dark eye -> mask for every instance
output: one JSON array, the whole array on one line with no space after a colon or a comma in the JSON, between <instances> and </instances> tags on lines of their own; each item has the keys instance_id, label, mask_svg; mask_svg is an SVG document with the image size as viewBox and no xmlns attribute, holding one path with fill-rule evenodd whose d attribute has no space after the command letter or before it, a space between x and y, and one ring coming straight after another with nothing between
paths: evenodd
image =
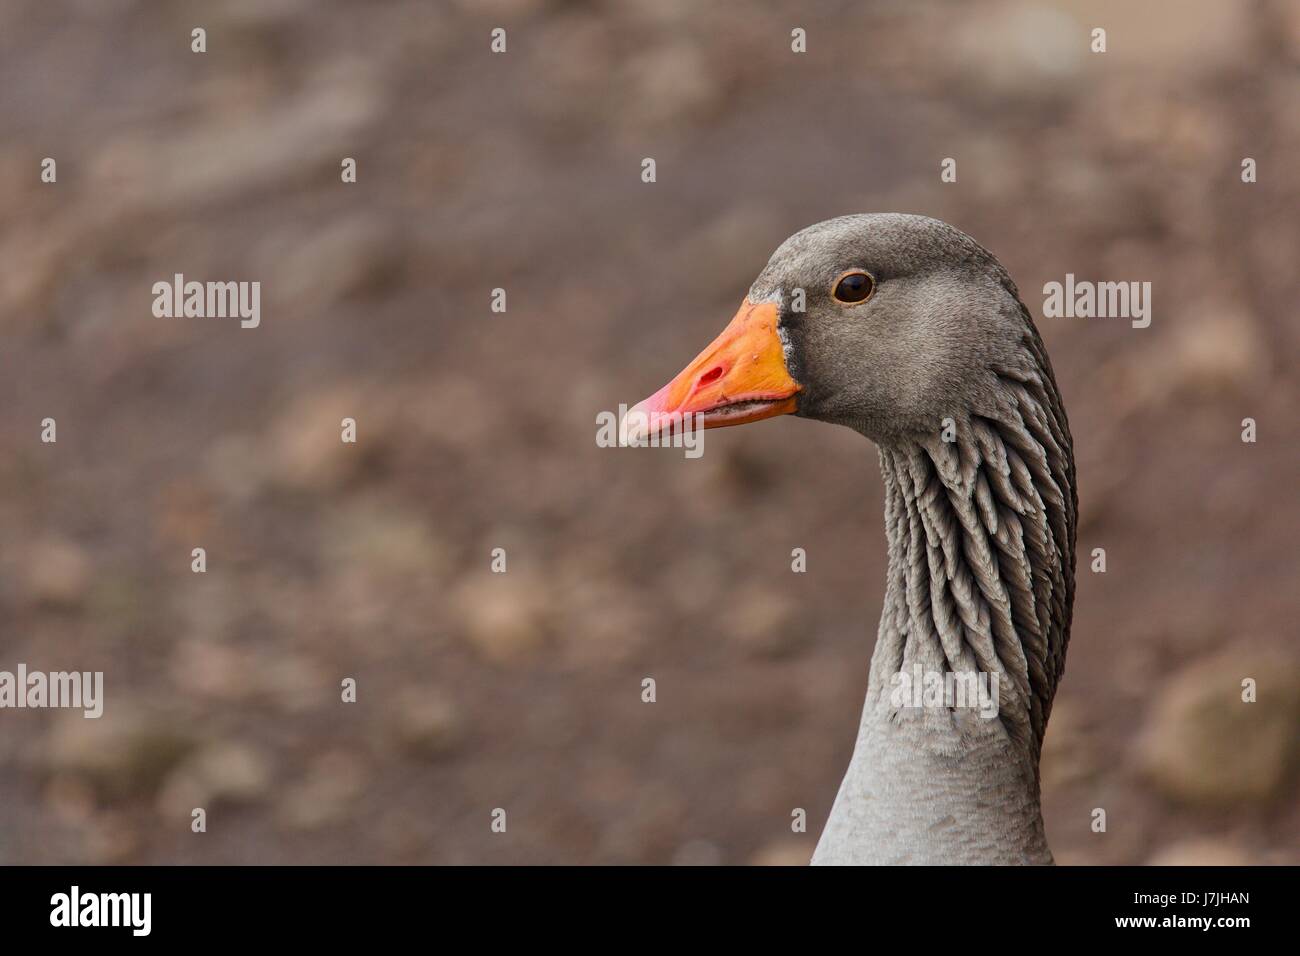
<instances>
[{"instance_id":1,"label":"dark eye","mask_svg":"<svg viewBox=\"0 0 1300 956\"><path fill-rule=\"evenodd\" d=\"M864 272L850 272L840 278L833 291L833 295L836 300L846 303L858 303L864 301L872 292L874 288L874 281L870 275Z\"/></svg>"}]
</instances>

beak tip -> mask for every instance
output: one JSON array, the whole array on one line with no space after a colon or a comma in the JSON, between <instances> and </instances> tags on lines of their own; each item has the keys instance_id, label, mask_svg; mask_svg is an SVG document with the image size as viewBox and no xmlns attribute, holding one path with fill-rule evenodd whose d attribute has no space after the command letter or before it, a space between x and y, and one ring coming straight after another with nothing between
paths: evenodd
<instances>
[{"instance_id":1,"label":"beak tip","mask_svg":"<svg viewBox=\"0 0 1300 956\"><path fill-rule=\"evenodd\" d=\"M646 402L642 401L628 409L620 425L620 433L624 438L627 445L636 445L649 435L649 417L645 410Z\"/></svg>"}]
</instances>

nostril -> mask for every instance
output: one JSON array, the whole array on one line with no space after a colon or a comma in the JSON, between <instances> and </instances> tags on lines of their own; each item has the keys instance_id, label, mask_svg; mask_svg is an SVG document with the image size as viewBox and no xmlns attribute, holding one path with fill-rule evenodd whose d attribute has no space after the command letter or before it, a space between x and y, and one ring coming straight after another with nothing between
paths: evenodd
<instances>
[{"instance_id":1,"label":"nostril","mask_svg":"<svg viewBox=\"0 0 1300 956\"><path fill-rule=\"evenodd\" d=\"M710 370L700 377L698 385L702 386L707 385L715 381L723 375L724 370L720 365Z\"/></svg>"}]
</instances>

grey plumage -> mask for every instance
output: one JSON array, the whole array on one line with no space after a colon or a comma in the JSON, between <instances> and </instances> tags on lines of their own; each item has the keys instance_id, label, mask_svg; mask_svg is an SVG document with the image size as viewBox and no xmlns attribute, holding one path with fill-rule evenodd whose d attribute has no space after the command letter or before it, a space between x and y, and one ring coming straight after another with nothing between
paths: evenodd
<instances>
[{"instance_id":1,"label":"grey plumage","mask_svg":"<svg viewBox=\"0 0 1300 956\"><path fill-rule=\"evenodd\" d=\"M782 244L749 292L750 301L777 303L787 365L802 387L798 415L851 426L877 443L884 488L889 562L886 592L857 746L813 863L1050 863L1039 807L1038 757L1069 640L1073 599L1076 498L1072 444L1065 413L1044 346L1008 275L992 255L964 234L937 220L903 215L863 215L830 220L802 231ZM899 708L890 701L891 682L918 663L924 670L998 674L1001 693L999 717L990 721L950 708ZM836 276L857 267L876 277L876 291L866 303L847 309L828 295ZM791 309L794 288L807 291L806 312ZM955 442L942 440L945 420L955 432Z\"/></svg>"}]
</instances>

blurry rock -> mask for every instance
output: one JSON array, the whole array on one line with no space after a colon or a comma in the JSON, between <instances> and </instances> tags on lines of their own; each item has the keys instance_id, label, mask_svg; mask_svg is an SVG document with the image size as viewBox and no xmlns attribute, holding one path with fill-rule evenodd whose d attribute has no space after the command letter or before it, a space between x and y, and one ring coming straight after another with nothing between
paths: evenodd
<instances>
[{"instance_id":1,"label":"blurry rock","mask_svg":"<svg viewBox=\"0 0 1300 956\"><path fill-rule=\"evenodd\" d=\"M383 446L385 432L375 411L374 398L358 385L343 385L314 389L298 397L277 419L263 444L263 453L270 464L271 473L277 484L295 490L322 492L339 488L362 473L374 463ZM357 423L356 442L343 442L341 421L350 417Z\"/></svg>"},{"instance_id":2,"label":"blurry rock","mask_svg":"<svg viewBox=\"0 0 1300 956\"><path fill-rule=\"evenodd\" d=\"M355 801L365 788L366 778L365 768L357 759L346 753L337 752L324 755L313 764L305 778L285 788L277 809L277 817L284 826L297 830L312 830L337 824L347 818Z\"/></svg>"},{"instance_id":3,"label":"blurry rock","mask_svg":"<svg viewBox=\"0 0 1300 956\"><path fill-rule=\"evenodd\" d=\"M514 662L540 647L546 638L547 626L548 592L544 584L520 571L509 571L501 574L484 573L466 580L458 590L456 601L468 640L485 659L498 663Z\"/></svg>"},{"instance_id":4,"label":"blurry rock","mask_svg":"<svg viewBox=\"0 0 1300 956\"><path fill-rule=\"evenodd\" d=\"M454 702L446 696L433 690L411 689L398 696L391 718L394 735L403 748L417 756L428 758L443 757L453 752L463 738L462 720Z\"/></svg>"},{"instance_id":5,"label":"blurry rock","mask_svg":"<svg viewBox=\"0 0 1300 956\"><path fill-rule=\"evenodd\" d=\"M1186 803L1225 806L1274 798L1283 791L1300 763L1300 673L1295 662L1265 654L1244 652L1196 662L1172 677L1155 702L1137 744L1137 758L1150 779L1168 796ZM1251 703L1242 702L1242 679L1252 677L1258 684L1258 701Z\"/></svg>"},{"instance_id":6,"label":"blurry rock","mask_svg":"<svg viewBox=\"0 0 1300 956\"><path fill-rule=\"evenodd\" d=\"M1078 21L1064 11L1050 9L1027 2L1004 2L985 8L979 15L959 18L950 34L950 60L956 62L974 90L983 89L1002 96L1026 98L1044 95L1070 79L1081 69L1088 54L1089 34Z\"/></svg>"},{"instance_id":7,"label":"blurry rock","mask_svg":"<svg viewBox=\"0 0 1300 956\"><path fill-rule=\"evenodd\" d=\"M1164 373L1164 390L1172 395L1182 391L1200 395L1215 396L1236 391L1246 391L1259 384L1266 369L1267 346L1259 330L1258 323L1248 315L1226 307L1203 313L1194 321L1179 325L1170 347L1163 352L1168 362L1157 371Z\"/></svg>"},{"instance_id":8,"label":"blurry rock","mask_svg":"<svg viewBox=\"0 0 1300 956\"><path fill-rule=\"evenodd\" d=\"M1251 394L1268 383L1267 346L1254 319L1232 305L1205 309L1180 321L1160 338L1139 349L1126 351L1103 368L1102 377L1109 391L1123 400L1121 411L1127 413L1188 398L1211 399L1227 395Z\"/></svg>"},{"instance_id":9,"label":"blurry rock","mask_svg":"<svg viewBox=\"0 0 1300 956\"><path fill-rule=\"evenodd\" d=\"M1157 851L1148 861L1147 866L1233 866L1254 865L1259 861L1242 847L1226 839L1200 837L1180 841Z\"/></svg>"},{"instance_id":10,"label":"blurry rock","mask_svg":"<svg viewBox=\"0 0 1300 956\"><path fill-rule=\"evenodd\" d=\"M808 636L798 625L798 607L794 601L769 587L755 585L743 586L727 597L723 614L724 625L730 638L745 649L750 656L762 658L781 658L789 656L805 644Z\"/></svg>"},{"instance_id":11,"label":"blurry rock","mask_svg":"<svg viewBox=\"0 0 1300 956\"><path fill-rule=\"evenodd\" d=\"M814 847L812 840L802 841L791 839L771 842L756 852L749 862L755 866L808 866Z\"/></svg>"},{"instance_id":12,"label":"blurry rock","mask_svg":"<svg viewBox=\"0 0 1300 956\"><path fill-rule=\"evenodd\" d=\"M33 603L43 606L67 609L79 606L83 603L90 582L91 560L86 550L74 542L60 537L46 536L32 543L24 563L26 597Z\"/></svg>"},{"instance_id":13,"label":"blurry rock","mask_svg":"<svg viewBox=\"0 0 1300 956\"><path fill-rule=\"evenodd\" d=\"M193 750L196 742L165 715L144 713L110 701L105 704L103 716L97 719L85 719L80 712L63 713L50 731L44 751L45 764L52 775L68 775L85 782L102 798L119 799L155 792L169 773Z\"/></svg>"},{"instance_id":14,"label":"blurry rock","mask_svg":"<svg viewBox=\"0 0 1300 956\"><path fill-rule=\"evenodd\" d=\"M233 741L218 741L204 746L179 765L169 776L164 785L158 801L160 812L171 817L188 816L193 809L200 807L209 810L219 803L247 803L257 801L266 795L272 777L270 763L262 753L249 745Z\"/></svg>"}]
</instances>

